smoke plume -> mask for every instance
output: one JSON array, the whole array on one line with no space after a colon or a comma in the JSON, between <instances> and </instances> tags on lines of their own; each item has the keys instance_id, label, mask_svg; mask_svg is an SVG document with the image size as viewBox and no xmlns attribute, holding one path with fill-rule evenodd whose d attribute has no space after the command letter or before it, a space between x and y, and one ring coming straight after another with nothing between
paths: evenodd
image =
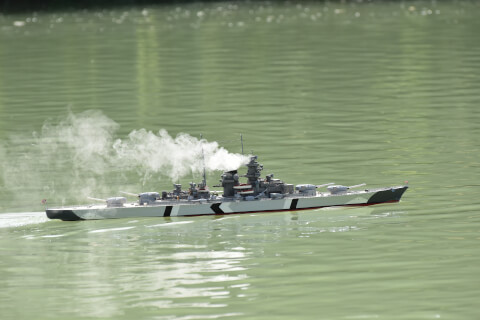
<instances>
[{"instance_id":1,"label":"smoke plume","mask_svg":"<svg viewBox=\"0 0 480 320\"><path fill-rule=\"evenodd\" d=\"M172 138L164 128L154 132L142 129L132 131L125 137L119 138L115 135L120 126L114 121L98 111L89 111L77 114L70 113L66 118L56 122L46 122L40 132L34 132L31 137L15 136L0 144L0 155L3 160L1 166L2 189L6 190L15 206L22 203L29 207L28 201L39 201L43 198L52 198L55 203L84 202L87 196L97 195L108 196L123 189L143 187L150 188L162 180L177 181L184 177L201 174L204 165L208 172L219 170L235 170L248 161L246 156L229 152L218 144L182 133Z\"/></svg>"}]
</instances>

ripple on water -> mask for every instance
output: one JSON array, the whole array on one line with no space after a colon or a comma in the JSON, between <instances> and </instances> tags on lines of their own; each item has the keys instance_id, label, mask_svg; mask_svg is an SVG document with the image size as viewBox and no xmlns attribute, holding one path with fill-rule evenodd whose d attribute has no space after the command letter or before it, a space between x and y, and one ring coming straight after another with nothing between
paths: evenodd
<instances>
[{"instance_id":1,"label":"ripple on water","mask_svg":"<svg viewBox=\"0 0 480 320\"><path fill-rule=\"evenodd\" d=\"M109 232L120 231L129 230L135 228L134 226L130 227L122 227L116 228L100 229L89 231L89 233L100 233Z\"/></svg>"}]
</instances>

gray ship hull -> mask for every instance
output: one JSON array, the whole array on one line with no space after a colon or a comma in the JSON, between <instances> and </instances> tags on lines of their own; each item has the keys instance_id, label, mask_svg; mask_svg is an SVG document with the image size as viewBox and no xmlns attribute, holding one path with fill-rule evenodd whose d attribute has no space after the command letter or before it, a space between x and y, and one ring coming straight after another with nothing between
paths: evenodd
<instances>
[{"instance_id":1,"label":"gray ship hull","mask_svg":"<svg viewBox=\"0 0 480 320\"><path fill-rule=\"evenodd\" d=\"M47 218L67 221L124 218L190 216L236 214L260 212L291 211L312 209L339 206L365 206L383 203L398 202L409 186L398 186L386 188L344 192L339 194L318 193L314 196L300 196L296 194L278 199L269 198L250 200L236 200L228 199L195 201L181 200L177 201L173 200L165 201L161 200L149 205L140 205L136 203L128 203L120 207L108 207L104 205L92 205L46 209Z\"/></svg>"}]
</instances>

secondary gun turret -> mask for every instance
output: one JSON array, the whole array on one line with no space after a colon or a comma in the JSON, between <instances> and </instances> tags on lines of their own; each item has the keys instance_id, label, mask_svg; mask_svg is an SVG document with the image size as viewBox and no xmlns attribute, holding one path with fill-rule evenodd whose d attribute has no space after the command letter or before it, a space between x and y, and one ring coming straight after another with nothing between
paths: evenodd
<instances>
[{"instance_id":1,"label":"secondary gun turret","mask_svg":"<svg viewBox=\"0 0 480 320\"><path fill-rule=\"evenodd\" d=\"M350 189L359 187L367 185L364 183L360 184L351 186L335 185L328 186L327 189L331 194L336 194L348 191Z\"/></svg>"}]
</instances>

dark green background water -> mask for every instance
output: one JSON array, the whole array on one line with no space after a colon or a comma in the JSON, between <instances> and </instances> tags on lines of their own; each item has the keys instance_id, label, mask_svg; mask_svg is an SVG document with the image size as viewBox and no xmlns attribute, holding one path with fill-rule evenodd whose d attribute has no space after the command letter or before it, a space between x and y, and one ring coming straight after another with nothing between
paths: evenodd
<instances>
[{"instance_id":1,"label":"dark green background water","mask_svg":"<svg viewBox=\"0 0 480 320\"><path fill-rule=\"evenodd\" d=\"M479 216L480 56L480 5L476 2L463 1L421 2L362 3L220 3L29 14L0 15L0 288L0 318L5 319L224 319L474 319L478 318L480 220ZM161 174L147 173L141 168L109 166L101 149L141 128L156 132L163 128L173 136L183 132L218 142L232 152L240 152L239 133L244 135L246 151L258 154L268 173L294 184L335 182L348 185L365 182L371 186L398 185L408 180L411 187L399 204L372 207L251 215L166 219L128 219L74 223L46 220L39 200L47 198L50 204L84 203L86 194L99 197L115 196L120 189L133 192L171 189L171 180ZM210 172L207 179L213 184L221 172ZM185 185L192 177L188 176L179 180ZM97 158L87 157L93 149Z\"/></svg>"}]
</instances>

